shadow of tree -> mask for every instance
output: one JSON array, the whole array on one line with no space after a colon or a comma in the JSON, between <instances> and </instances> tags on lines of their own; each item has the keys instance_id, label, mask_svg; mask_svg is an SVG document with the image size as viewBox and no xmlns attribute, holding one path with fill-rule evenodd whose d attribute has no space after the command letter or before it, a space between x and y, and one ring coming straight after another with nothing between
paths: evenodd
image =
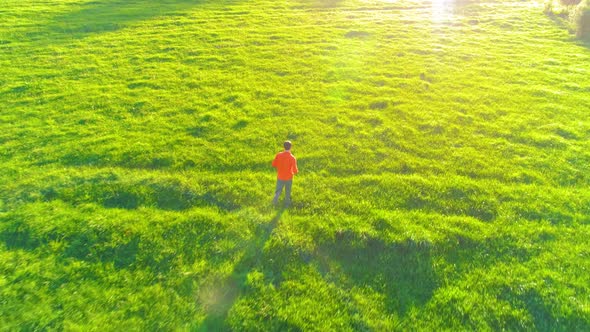
<instances>
[{"instance_id":1,"label":"shadow of tree","mask_svg":"<svg viewBox=\"0 0 590 332\"><path fill-rule=\"evenodd\" d=\"M142 0L101 0L88 2L80 6L76 9L54 17L50 23L44 25L44 28L39 31L32 32L28 35L34 38L38 36L43 40L49 35L54 37L83 38L93 34L116 31L138 22L161 16L186 16L186 10L207 3L213 3L217 6L225 4L231 4L234 0L223 0L214 2L206 0L164 0L160 1Z\"/></svg>"},{"instance_id":2,"label":"shadow of tree","mask_svg":"<svg viewBox=\"0 0 590 332\"><path fill-rule=\"evenodd\" d=\"M114 208L132 210L142 207L151 207L163 210L174 211L181 211L190 209L194 207L214 207L227 211L236 210L240 205L235 198L230 197L231 193L225 193L220 190L207 189L201 190L182 183L176 180L160 178L145 179L134 181L120 181L119 175L103 175L81 178L65 182L46 183L46 186L38 189L43 201L48 202L58 200L75 205L82 203L97 203L106 208ZM30 196L31 192L23 192L23 198Z\"/></svg>"},{"instance_id":3,"label":"shadow of tree","mask_svg":"<svg viewBox=\"0 0 590 332\"><path fill-rule=\"evenodd\" d=\"M578 39L578 43L582 46L586 47L586 48L590 49L590 37L588 37L584 39Z\"/></svg>"},{"instance_id":4,"label":"shadow of tree","mask_svg":"<svg viewBox=\"0 0 590 332\"><path fill-rule=\"evenodd\" d=\"M235 265L232 275L227 278L218 278L205 283L203 288L206 293L203 299L201 295L201 303L206 308L208 315L198 330L205 331L214 331L231 330L228 325L226 319L230 310L238 299L249 272L255 268L263 266L266 259L262 254L264 246L271 236L286 208L280 208L269 223L259 225L255 232L254 240L246 245L243 251L243 255L239 262ZM208 301L209 296L215 299L213 301Z\"/></svg>"},{"instance_id":5,"label":"shadow of tree","mask_svg":"<svg viewBox=\"0 0 590 332\"><path fill-rule=\"evenodd\" d=\"M325 278L332 279L340 272L347 276L346 283L341 286L348 289L354 286L366 286L386 295L386 308L392 312L396 312L402 317L410 308L424 305L432 296L439 283L438 278L433 268L431 247L429 243L421 243L408 240L403 242L387 243L378 238L368 237L350 231L346 231L338 234L335 242L319 247L318 254L321 271ZM334 271L334 262L340 271Z\"/></svg>"},{"instance_id":6,"label":"shadow of tree","mask_svg":"<svg viewBox=\"0 0 590 332\"><path fill-rule=\"evenodd\" d=\"M337 7L340 6L343 1L344 0L316 0L314 4L315 4L316 7L329 8Z\"/></svg>"}]
</instances>

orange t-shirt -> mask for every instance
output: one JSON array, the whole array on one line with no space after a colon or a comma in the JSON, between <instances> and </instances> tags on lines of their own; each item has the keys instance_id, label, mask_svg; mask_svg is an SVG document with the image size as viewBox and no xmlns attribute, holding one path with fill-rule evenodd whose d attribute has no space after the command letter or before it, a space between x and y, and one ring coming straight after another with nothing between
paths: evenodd
<instances>
[{"instance_id":1,"label":"orange t-shirt","mask_svg":"<svg viewBox=\"0 0 590 332\"><path fill-rule=\"evenodd\" d=\"M294 174L298 174L297 162L294 156L288 151L284 151L279 153L278 153L272 163L272 167L275 167L277 170L277 178L280 180L287 181L292 179Z\"/></svg>"}]
</instances>

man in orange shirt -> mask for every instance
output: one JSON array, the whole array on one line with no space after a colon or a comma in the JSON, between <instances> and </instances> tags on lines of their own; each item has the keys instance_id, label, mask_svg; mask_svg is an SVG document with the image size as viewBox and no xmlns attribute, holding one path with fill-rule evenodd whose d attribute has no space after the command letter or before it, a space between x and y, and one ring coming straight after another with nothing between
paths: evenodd
<instances>
[{"instance_id":1,"label":"man in orange shirt","mask_svg":"<svg viewBox=\"0 0 590 332\"><path fill-rule=\"evenodd\" d=\"M290 141L285 141L283 145L285 150L276 155L271 166L277 169L277 183L273 203L278 204L279 197L284 187L285 187L285 205L288 206L291 201L291 192L293 175L298 173L297 162L295 157L290 152L292 144Z\"/></svg>"}]
</instances>

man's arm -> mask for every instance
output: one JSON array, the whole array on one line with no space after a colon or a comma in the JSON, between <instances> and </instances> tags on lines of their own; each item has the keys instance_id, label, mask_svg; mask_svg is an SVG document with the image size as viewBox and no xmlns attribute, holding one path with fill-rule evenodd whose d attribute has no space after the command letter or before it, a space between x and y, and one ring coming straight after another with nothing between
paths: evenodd
<instances>
[{"instance_id":1,"label":"man's arm","mask_svg":"<svg viewBox=\"0 0 590 332\"><path fill-rule=\"evenodd\" d=\"M293 165L292 170L293 174L297 174L298 172L297 161L294 157L293 159Z\"/></svg>"},{"instance_id":2,"label":"man's arm","mask_svg":"<svg viewBox=\"0 0 590 332\"><path fill-rule=\"evenodd\" d=\"M278 165L278 156L277 154L272 162L272 167L276 168Z\"/></svg>"}]
</instances>

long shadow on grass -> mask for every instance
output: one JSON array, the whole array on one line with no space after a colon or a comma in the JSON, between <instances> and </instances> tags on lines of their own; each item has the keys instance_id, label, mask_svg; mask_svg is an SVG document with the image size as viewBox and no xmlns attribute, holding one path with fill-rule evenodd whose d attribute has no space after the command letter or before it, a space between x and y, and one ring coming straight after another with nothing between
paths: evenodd
<instances>
[{"instance_id":1,"label":"long shadow on grass","mask_svg":"<svg viewBox=\"0 0 590 332\"><path fill-rule=\"evenodd\" d=\"M322 245L317 249L316 258L320 272L326 280L335 284L343 290L368 288L384 296L384 308L387 314L397 314L400 323L404 324L406 318L413 308L420 309L428 303L441 284L441 271L435 269L434 257L445 260L452 269L452 275L462 276L477 268L487 268L499 262L511 262L520 263L528 261L539 252L526 249L526 243L519 245L517 239L504 236L483 240L458 237L456 243L443 246L426 241L415 241L411 239L393 242L380 238L348 230L336 234L335 240ZM528 307L536 316L543 315L542 309Z\"/></svg>"},{"instance_id":2,"label":"long shadow on grass","mask_svg":"<svg viewBox=\"0 0 590 332\"><path fill-rule=\"evenodd\" d=\"M571 28L568 23L567 13L566 15L565 13L559 14L550 13L546 15L546 16L553 21L555 25L564 30L569 30ZM586 30L586 37L580 37L572 36L571 41L583 47L590 48L590 24L587 24Z\"/></svg>"},{"instance_id":3,"label":"long shadow on grass","mask_svg":"<svg viewBox=\"0 0 590 332\"><path fill-rule=\"evenodd\" d=\"M314 5L315 7L326 8L331 8L338 7L344 1L342 0L316 0L314 1Z\"/></svg>"},{"instance_id":4,"label":"long shadow on grass","mask_svg":"<svg viewBox=\"0 0 590 332\"><path fill-rule=\"evenodd\" d=\"M32 32L31 37L39 36L40 39L46 39L50 35L54 41L58 37L77 38L81 39L92 34L117 31L137 22L160 16L180 16L187 15L183 12L196 6L213 2L205 0L166 0L162 1L144 0L103 0L88 2L82 5L78 9L54 17L50 23L40 32ZM217 5L231 4L231 0L217 1Z\"/></svg>"},{"instance_id":5,"label":"long shadow on grass","mask_svg":"<svg viewBox=\"0 0 590 332\"><path fill-rule=\"evenodd\" d=\"M236 209L240 206L221 192L196 190L176 180L166 179L144 179L137 181L128 181L122 180L116 175L101 174L87 178L79 178L71 182L49 184L44 188L40 188L41 195L46 202L58 200L75 205L86 203L97 203L106 208L115 208L131 210L142 207L151 207L163 210L176 211L181 211L197 207L214 207L227 211Z\"/></svg>"},{"instance_id":6,"label":"long shadow on grass","mask_svg":"<svg viewBox=\"0 0 590 332\"><path fill-rule=\"evenodd\" d=\"M243 255L241 259L235 266L232 275L228 278L220 280L214 280L201 289L200 301L209 314L199 329L203 331L216 331L231 330L227 324L226 319L229 311L240 296L240 289L245 283L248 274L253 268L263 266L265 258L262 254L265 244L269 239L274 229L276 228L285 209L281 208L268 224L262 224L256 229L254 240L245 247Z\"/></svg>"},{"instance_id":7,"label":"long shadow on grass","mask_svg":"<svg viewBox=\"0 0 590 332\"><path fill-rule=\"evenodd\" d=\"M346 231L338 234L334 243L326 244L319 249L318 254L321 271L325 278L330 279L336 274L343 273L347 276L345 284L340 286L348 289L357 286L371 288L386 295L386 306L389 311L395 312L402 317L413 307L423 306L432 296L439 283L435 272L432 266L431 252L432 248L428 243L421 243L409 240L403 242L387 243L378 238L367 237L351 231ZM330 262L336 262L339 267L339 272L331 271Z\"/></svg>"},{"instance_id":8,"label":"long shadow on grass","mask_svg":"<svg viewBox=\"0 0 590 332\"><path fill-rule=\"evenodd\" d=\"M590 49L590 36L589 36L584 39L579 39L579 44L589 49Z\"/></svg>"}]
</instances>

